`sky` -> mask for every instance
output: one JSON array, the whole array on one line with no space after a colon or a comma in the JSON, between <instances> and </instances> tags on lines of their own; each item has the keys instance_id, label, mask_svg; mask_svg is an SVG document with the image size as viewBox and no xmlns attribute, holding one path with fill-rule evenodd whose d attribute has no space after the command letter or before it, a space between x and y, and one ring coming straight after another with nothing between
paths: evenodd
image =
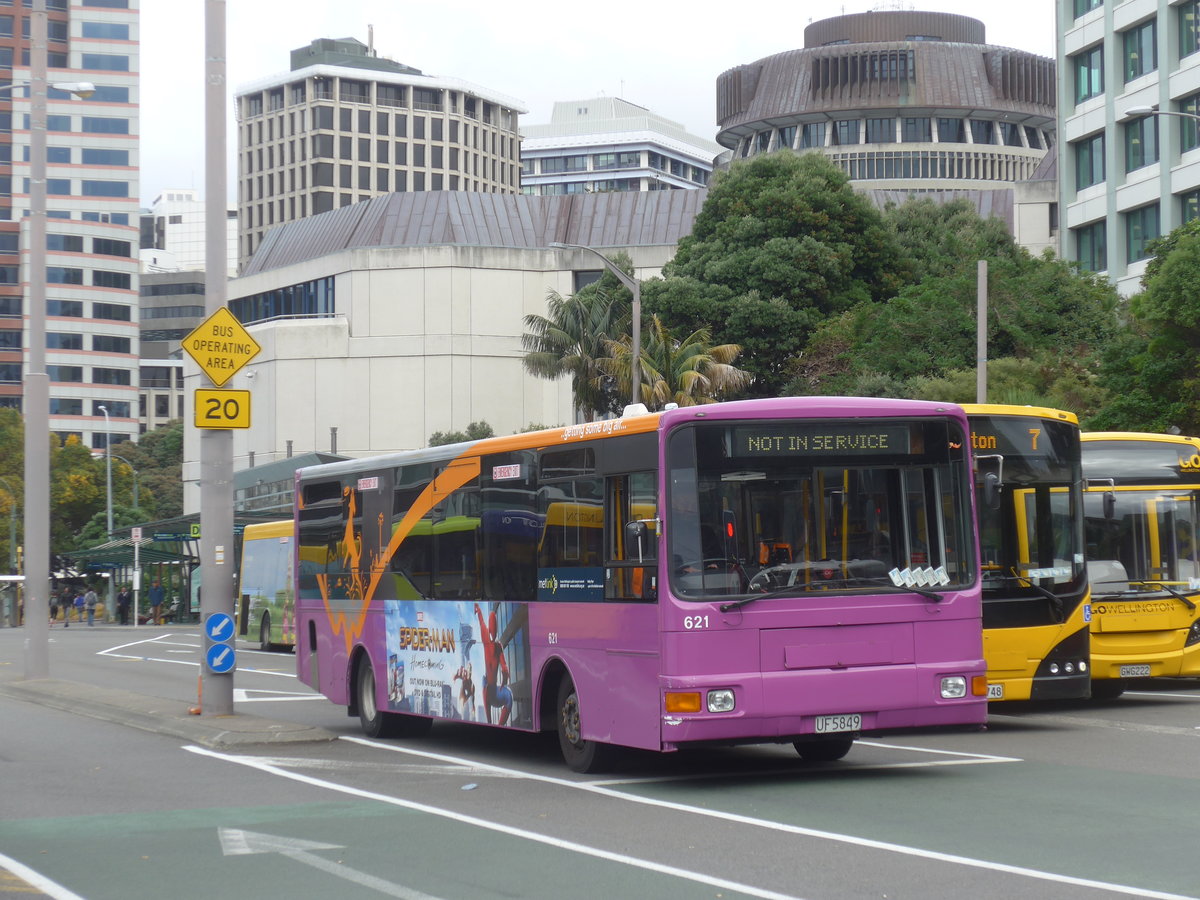
<instances>
[{"instance_id":1,"label":"sky","mask_svg":"<svg viewBox=\"0 0 1200 900\"><path fill-rule=\"evenodd\" d=\"M643 5L517 4L487 0L458 0L454 3L403 3L393 0L243 0L141 0L141 205L147 208L164 189L195 188L204 196L204 122L205 8L225 9L230 158L227 193L231 203L235 195L233 93L248 83L289 71L289 52L319 38L353 37L367 44L370 25L378 53L432 75L457 78L515 98L529 111L520 118L522 126L548 123L554 102L615 95L680 123L698 137L715 138L715 80L724 70L803 46L803 29L811 22L838 15L897 8L962 13L984 21L988 43L1054 56L1054 0L1015 0L994 4L954 0L844 0L840 4L800 0L755 0L741 16L733 6L665 0Z\"/></svg>"}]
</instances>

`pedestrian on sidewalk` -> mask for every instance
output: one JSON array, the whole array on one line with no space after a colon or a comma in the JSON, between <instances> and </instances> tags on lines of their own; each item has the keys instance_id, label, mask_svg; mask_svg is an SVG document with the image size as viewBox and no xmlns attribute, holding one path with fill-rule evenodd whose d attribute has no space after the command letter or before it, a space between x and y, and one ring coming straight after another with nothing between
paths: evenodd
<instances>
[{"instance_id":1,"label":"pedestrian on sidewalk","mask_svg":"<svg viewBox=\"0 0 1200 900\"><path fill-rule=\"evenodd\" d=\"M132 594L128 585L123 585L121 590L117 595L117 604L120 625L128 625L132 598Z\"/></svg>"},{"instance_id":2,"label":"pedestrian on sidewalk","mask_svg":"<svg viewBox=\"0 0 1200 900\"><path fill-rule=\"evenodd\" d=\"M84 617L85 599L85 593L81 590L76 593L74 598L73 605L75 612L77 622L82 623Z\"/></svg>"},{"instance_id":3,"label":"pedestrian on sidewalk","mask_svg":"<svg viewBox=\"0 0 1200 900\"><path fill-rule=\"evenodd\" d=\"M149 591L150 611L150 622L153 624L159 624L165 593L160 581L156 579Z\"/></svg>"},{"instance_id":4,"label":"pedestrian on sidewalk","mask_svg":"<svg viewBox=\"0 0 1200 900\"><path fill-rule=\"evenodd\" d=\"M86 610L88 628L94 626L94 617L99 598L93 587L90 587L84 597L84 603Z\"/></svg>"},{"instance_id":5,"label":"pedestrian on sidewalk","mask_svg":"<svg viewBox=\"0 0 1200 900\"><path fill-rule=\"evenodd\" d=\"M51 591L49 599L50 604L49 613L49 625L52 627L58 615L58 611L59 595L53 591Z\"/></svg>"}]
</instances>

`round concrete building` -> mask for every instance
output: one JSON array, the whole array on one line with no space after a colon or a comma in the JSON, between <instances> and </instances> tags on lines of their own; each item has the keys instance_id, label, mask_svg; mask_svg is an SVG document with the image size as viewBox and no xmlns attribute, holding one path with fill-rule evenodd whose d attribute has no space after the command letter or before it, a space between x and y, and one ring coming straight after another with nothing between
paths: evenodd
<instances>
[{"instance_id":1,"label":"round concrete building","mask_svg":"<svg viewBox=\"0 0 1200 900\"><path fill-rule=\"evenodd\" d=\"M736 159L786 148L823 151L862 188L905 192L992 190L1030 179L1053 143L1055 123L1055 60L1027 52L985 44L985 27L979 20L958 14L906 11L878 11L831 18L810 24L804 31L805 48L777 54L724 72L717 80L717 140Z\"/></svg>"}]
</instances>

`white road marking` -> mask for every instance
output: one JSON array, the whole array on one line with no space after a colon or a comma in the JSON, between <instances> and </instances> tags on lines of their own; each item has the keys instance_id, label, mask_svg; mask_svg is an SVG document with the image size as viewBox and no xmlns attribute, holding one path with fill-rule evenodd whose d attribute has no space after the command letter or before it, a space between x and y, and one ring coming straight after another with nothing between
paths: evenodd
<instances>
[{"instance_id":1,"label":"white road marking","mask_svg":"<svg viewBox=\"0 0 1200 900\"><path fill-rule=\"evenodd\" d=\"M119 652L152 644L168 648L163 653L199 653L202 645L164 640L173 636L168 634L116 646L97 652L98 655L119 659L147 662L159 662L183 665L199 668L201 664L200 659L181 659L150 655L145 652ZM295 672L283 671L239 665L236 671L291 678L296 678ZM168 649L172 646L191 648L183 651ZM247 651L237 650L239 655Z\"/></svg>"},{"instance_id":2,"label":"white road marking","mask_svg":"<svg viewBox=\"0 0 1200 900\"><path fill-rule=\"evenodd\" d=\"M523 829L500 825L492 821L388 795L350 787L285 770L256 758L226 754L196 746L185 746L185 750L204 756L253 768L313 786L437 816L492 831L557 848L694 882L723 890L735 891L765 900L801 900L794 895L779 893L683 869L533 832Z\"/></svg>"},{"instance_id":3,"label":"white road marking","mask_svg":"<svg viewBox=\"0 0 1200 900\"><path fill-rule=\"evenodd\" d=\"M0 868L4 868L27 882L42 893L57 900L85 900L82 897L14 859L0 853Z\"/></svg>"},{"instance_id":4,"label":"white road marking","mask_svg":"<svg viewBox=\"0 0 1200 900\"><path fill-rule=\"evenodd\" d=\"M1157 698L1188 700L1200 700L1200 693L1167 692L1163 691L1126 691L1125 696L1129 697L1136 696L1140 697Z\"/></svg>"},{"instance_id":5,"label":"white road marking","mask_svg":"<svg viewBox=\"0 0 1200 900\"><path fill-rule=\"evenodd\" d=\"M353 736L342 736L338 739L385 750L497 771L508 776L518 775L528 779L593 793L637 804L687 813L780 832L821 839L867 848L887 851L909 856L1020 876L1043 881L1099 889L1154 900L1199 900L1197 898L1065 875L969 857L961 856L849 835L764 820L736 814L634 795L612 789L606 784L575 781L486 764L475 761L383 743ZM923 750L926 748L904 748L899 745L873 744L882 747L895 746L899 749ZM993 757L994 760L1010 760L1005 757ZM857 772L868 766L851 770Z\"/></svg>"},{"instance_id":6,"label":"white road marking","mask_svg":"<svg viewBox=\"0 0 1200 900\"><path fill-rule=\"evenodd\" d=\"M325 700L327 699L321 694L278 691L256 689L234 688L234 703L267 702L277 702ZM252 694L265 696L251 696Z\"/></svg>"},{"instance_id":7,"label":"white road marking","mask_svg":"<svg viewBox=\"0 0 1200 900\"><path fill-rule=\"evenodd\" d=\"M408 900L439 900L434 896L396 884L336 862L331 862L310 851L328 849L344 849L343 845L328 844L249 831L235 829L219 828L218 833L224 855L237 855L275 853L385 895Z\"/></svg>"}]
</instances>

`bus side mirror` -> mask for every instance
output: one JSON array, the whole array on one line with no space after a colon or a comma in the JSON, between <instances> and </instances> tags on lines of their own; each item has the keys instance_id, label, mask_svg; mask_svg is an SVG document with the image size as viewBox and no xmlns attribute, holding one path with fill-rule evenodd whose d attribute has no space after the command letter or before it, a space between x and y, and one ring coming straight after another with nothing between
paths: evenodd
<instances>
[{"instance_id":1,"label":"bus side mirror","mask_svg":"<svg viewBox=\"0 0 1200 900\"><path fill-rule=\"evenodd\" d=\"M982 482L983 492L983 505L989 509L995 509L999 507L1000 497L1000 481L998 476L994 473L989 472L985 474Z\"/></svg>"},{"instance_id":2,"label":"bus side mirror","mask_svg":"<svg viewBox=\"0 0 1200 900\"><path fill-rule=\"evenodd\" d=\"M627 522L625 527L626 531L627 541L630 544L636 544L639 563L643 561L643 547L642 542L647 532L646 522L638 520Z\"/></svg>"}]
</instances>

